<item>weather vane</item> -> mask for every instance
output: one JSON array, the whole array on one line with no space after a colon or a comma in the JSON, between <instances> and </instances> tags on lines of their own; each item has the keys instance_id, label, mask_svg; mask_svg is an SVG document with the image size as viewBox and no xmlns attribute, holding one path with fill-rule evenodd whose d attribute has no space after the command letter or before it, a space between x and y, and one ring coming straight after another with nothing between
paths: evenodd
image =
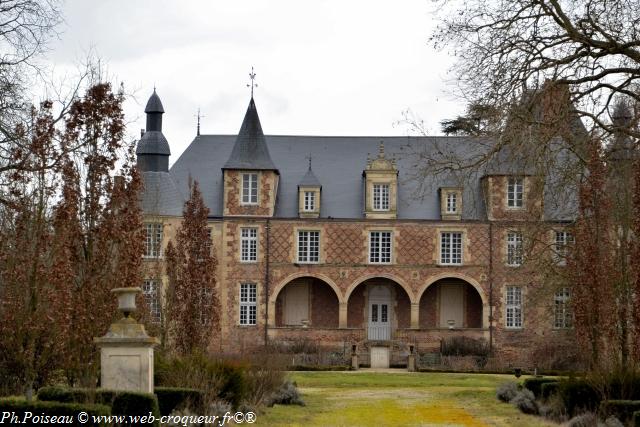
<instances>
[{"instance_id":1,"label":"weather vane","mask_svg":"<svg viewBox=\"0 0 640 427\"><path fill-rule=\"evenodd\" d=\"M196 116L193 117L197 117L197 136L201 135L200 134L200 124L201 118L207 117L203 115L201 115L200 110L200 108L198 108L198 111Z\"/></svg>"},{"instance_id":2,"label":"weather vane","mask_svg":"<svg viewBox=\"0 0 640 427\"><path fill-rule=\"evenodd\" d=\"M256 74L254 71L254 67L252 66L251 72L249 75L251 82L250 84L247 84L247 87L251 87L251 98L253 98L254 87L258 87L257 83L255 83L255 80Z\"/></svg>"}]
</instances>

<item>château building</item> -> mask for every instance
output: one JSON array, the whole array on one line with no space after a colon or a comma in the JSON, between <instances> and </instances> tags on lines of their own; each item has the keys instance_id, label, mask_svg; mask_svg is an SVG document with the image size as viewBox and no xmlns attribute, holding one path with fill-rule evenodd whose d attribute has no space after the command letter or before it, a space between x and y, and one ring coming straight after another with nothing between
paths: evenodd
<instances>
[{"instance_id":1,"label":"ch\u00e2teau building","mask_svg":"<svg viewBox=\"0 0 640 427\"><path fill-rule=\"evenodd\" d=\"M144 290L156 322L160 316L161 289L167 282L161 267L164 248L179 226L190 179L198 181L208 209L212 246L218 261L217 282L220 305L220 335L212 345L224 352L245 352L268 341L284 344L310 340L330 349L356 348L365 363L383 367L406 359L410 346L420 353L439 352L441 341L460 336L485 341L504 364L533 364L536 349L571 337L570 291L565 287L546 286L539 263L527 263L525 227L540 227L554 256L549 261L553 268L562 268L562 257L571 238L567 228L571 218L547 207L538 177L505 160L461 180L445 174L420 176L419 156L406 154L437 149L464 155L477 149L477 137L357 137L264 135L253 96L237 135L198 135L169 169L170 145L162 133L163 106L155 90L145 107L146 129L137 146L138 167L142 171L145 185L143 205L147 235Z\"/></svg>"}]
</instances>

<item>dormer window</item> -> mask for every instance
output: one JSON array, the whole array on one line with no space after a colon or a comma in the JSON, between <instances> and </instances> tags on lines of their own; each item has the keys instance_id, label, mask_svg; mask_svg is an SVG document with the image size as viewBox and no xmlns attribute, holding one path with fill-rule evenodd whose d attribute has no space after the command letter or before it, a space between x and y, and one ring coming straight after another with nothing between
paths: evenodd
<instances>
[{"instance_id":1,"label":"dormer window","mask_svg":"<svg viewBox=\"0 0 640 427\"><path fill-rule=\"evenodd\" d=\"M446 213L451 214L455 214L457 211L457 194L453 192L448 192L446 196Z\"/></svg>"},{"instance_id":2,"label":"dormer window","mask_svg":"<svg viewBox=\"0 0 640 427\"><path fill-rule=\"evenodd\" d=\"M373 210L380 211L389 211L389 190L390 188L389 184L373 184Z\"/></svg>"},{"instance_id":3,"label":"dormer window","mask_svg":"<svg viewBox=\"0 0 640 427\"><path fill-rule=\"evenodd\" d=\"M315 191L304 191L304 196L303 211L308 212L314 212L315 210L316 203L315 199L316 193Z\"/></svg>"},{"instance_id":4,"label":"dormer window","mask_svg":"<svg viewBox=\"0 0 640 427\"><path fill-rule=\"evenodd\" d=\"M508 177L507 196L507 206L510 208L522 208L523 206L524 178L520 177Z\"/></svg>"},{"instance_id":5,"label":"dormer window","mask_svg":"<svg viewBox=\"0 0 640 427\"><path fill-rule=\"evenodd\" d=\"M444 220L461 220L462 202L462 188L456 187L446 187L440 189L441 218Z\"/></svg>"},{"instance_id":6,"label":"dormer window","mask_svg":"<svg viewBox=\"0 0 640 427\"><path fill-rule=\"evenodd\" d=\"M258 204L258 173L242 173L242 204L250 205L251 204Z\"/></svg>"}]
</instances>

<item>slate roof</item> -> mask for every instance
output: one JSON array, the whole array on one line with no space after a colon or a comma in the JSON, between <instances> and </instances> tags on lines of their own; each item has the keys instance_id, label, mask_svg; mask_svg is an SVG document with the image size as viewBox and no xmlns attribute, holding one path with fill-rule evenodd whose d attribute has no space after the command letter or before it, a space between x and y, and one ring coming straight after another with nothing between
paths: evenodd
<instances>
[{"instance_id":1,"label":"slate roof","mask_svg":"<svg viewBox=\"0 0 640 427\"><path fill-rule=\"evenodd\" d=\"M144 189L142 196L142 209L146 215L181 216L185 199L170 174L166 172L157 172L147 171L142 174Z\"/></svg>"},{"instance_id":2,"label":"slate roof","mask_svg":"<svg viewBox=\"0 0 640 427\"><path fill-rule=\"evenodd\" d=\"M270 156L260 122L254 99L251 99L238 135L230 155L222 158L228 159L223 168L228 169L277 170Z\"/></svg>"},{"instance_id":3,"label":"slate roof","mask_svg":"<svg viewBox=\"0 0 640 427\"><path fill-rule=\"evenodd\" d=\"M136 150L136 154L148 154L169 155L171 154L170 147L167 140L161 131L146 131L138 142Z\"/></svg>"},{"instance_id":4,"label":"slate roof","mask_svg":"<svg viewBox=\"0 0 640 427\"><path fill-rule=\"evenodd\" d=\"M163 113L165 112L161 101L154 87L154 91L147 103L144 112L147 113Z\"/></svg>"},{"instance_id":5,"label":"slate roof","mask_svg":"<svg viewBox=\"0 0 640 427\"><path fill-rule=\"evenodd\" d=\"M314 174L323 187L323 193L320 216L340 219L363 218L364 184L362 172L365 168L368 154L374 155L378 151L379 142L383 139L388 158L396 158L399 173L398 182L398 219L413 219L440 220L440 207L438 189L442 187L463 187L463 205L462 220L486 220L486 214L480 179L484 174L522 174L512 163L493 163L490 169L462 176L444 173L423 175L422 171L430 168L423 163L423 155L430 154L435 150L444 158L462 156L468 159L485 152L492 143L486 139L453 136L443 137L302 136L265 135L265 144L280 172L280 178L275 216L283 218L298 218L298 186L305 178L308 171L306 157L312 155L315 167ZM209 207L211 216L221 216L223 199L223 170L226 166L225 161L233 151L236 137L232 135L201 135L196 137L171 168L170 172L182 194L188 194L189 177L199 182L205 203ZM549 192L545 192L545 218L552 220L570 220L575 207L575 189L566 188L565 194L557 198Z\"/></svg>"},{"instance_id":6,"label":"slate roof","mask_svg":"<svg viewBox=\"0 0 640 427\"><path fill-rule=\"evenodd\" d=\"M302 186L315 187L313 186L321 187L321 185L319 181L315 175L311 167L310 166L307 172L299 183L298 186Z\"/></svg>"}]
</instances>

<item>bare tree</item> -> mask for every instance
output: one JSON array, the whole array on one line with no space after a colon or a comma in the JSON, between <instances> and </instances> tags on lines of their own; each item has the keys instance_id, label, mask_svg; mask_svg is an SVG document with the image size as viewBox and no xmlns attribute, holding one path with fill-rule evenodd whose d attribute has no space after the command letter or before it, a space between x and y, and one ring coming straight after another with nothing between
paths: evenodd
<instances>
[{"instance_id":1,"label":"bare tree","mask_svg":"<svg viewBox=\"0 0 640 427\"><path fill-rule=\"evenodd\" d=\"M640 2L636 0L588 0L584 1L562 0L436 0L441 23L430 41L438 48L452 48L458 60L453 70L460 83L460 93L472 102L479 101L498 107L503 107L523 98L531 89L538 90L547 82L567 87L570 101L577 113L589 126L603 134L611 134L616 128L609 119L612 104L617 96L628 98L634 107L634 118L638 117L640 66ZM636 137L640 135L632 125L625 131Z\"/></svg>"}]
</instances>

